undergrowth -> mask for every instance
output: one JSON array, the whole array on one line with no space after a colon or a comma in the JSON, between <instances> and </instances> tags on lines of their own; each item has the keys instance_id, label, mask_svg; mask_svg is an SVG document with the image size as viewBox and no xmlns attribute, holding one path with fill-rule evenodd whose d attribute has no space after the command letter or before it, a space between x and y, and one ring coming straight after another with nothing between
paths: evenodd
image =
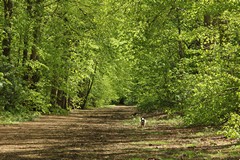
<instances>
[{"instance_id":1,"label":"undergrowth","mask_svg":"<svg viewBox=\"0 0 240 160\"><path fill-rule=\"evenodd\" d=\"M58 108L51 108L49 112L44 113L37 111L20 110L6 111L0 111L0 124L12 124L20 122L31 121L32 121L37 118L41 115L43 114L48 115L68 115L69 113L69 111L64 109Z\"/></svg>"},{"instance_id":2,"label":"undergrowth","mask_svg":"<svg viewBox=\"0 0 240 160\"><path fill-rule=\"evenodd\" d=\"M31 121L36 118L40 116L40 113L38 112L29 111L21 112L13 112L5 111L0 113L0 124L13 124L19 122L27 121Z\"/></svg>"}]
</instances>

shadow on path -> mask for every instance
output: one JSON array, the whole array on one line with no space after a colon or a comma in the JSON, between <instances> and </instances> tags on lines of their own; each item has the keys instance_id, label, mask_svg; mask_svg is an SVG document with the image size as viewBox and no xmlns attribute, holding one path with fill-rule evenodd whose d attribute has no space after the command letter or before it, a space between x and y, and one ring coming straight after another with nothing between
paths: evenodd
<instances>
[{"instance_id":1,"label":"shadow on path","mask_svg":"<svg viewBox=\"0 0 240 160\"><path fill-rule=\"evenodd\" d=\"M153 157L157 157L173 159L190 159L195 157L184 157L186 152L201 152L212 153L216 152L220 149L227 148L229 144L223 144L216 146L210 146L210 144L203 143L199 146L186 146L180 143L186 143L191 140L200 139L202 137L191 137L189 132L196 132L196 130L186 129L181 129L168 126L162 126L145 128L143 129L136 126L123 125L125 121L132 118L132 114L137 111L135 107L130 107L118 106L118 107L90 110L75 110L68 116L43 116L32 122L28 122L12 125L0 125L0 160L106 160L124 160L137 158L146 159ZM159 144L152 144L150 143L158 140L165 140L167 143ZM205 159L203 155L198 154L196 158ZM236 155L233 159L237 157Z\"/></svg>"},{"instance_id":2,"label":"shadow on path","mask_svg":"<svg viewBox=\"0 0 240 160\"><path fill-rule=\"evenodd\" d=\"M77 159L81 160L88 159L121 159L126 156L129 156L128 147L124 145L131 142L134 136L135 137L141 136L142 133L134 129L122 126L122 122L127 119L131 118L131 114L136 111L134 107L115 107L113 108L78 111L79 110L74 111L68 116L43 116L39 119L32 122L28 122L12 125L0 126L0 160L21 160L42 159L51 160L55 159L58 160ZM139 151L133 151L137 153Z\"/></svg>"}]
</instances>

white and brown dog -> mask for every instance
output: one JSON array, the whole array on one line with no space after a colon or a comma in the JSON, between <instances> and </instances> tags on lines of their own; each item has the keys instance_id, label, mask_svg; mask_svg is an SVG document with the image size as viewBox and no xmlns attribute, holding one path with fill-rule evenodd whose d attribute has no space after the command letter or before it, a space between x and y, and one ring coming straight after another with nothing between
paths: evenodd
<instances>
[{"instance_id":1,"label":"white and brown dog","mask_svg":"<svg viewBox=\"0 0 240 160\"><path fill-rule=\"evenodd\" d=\"M141 118L140 123L142 128L143 127L146 125L146 119L142 117Z\"/></svg>"}]
</instances>

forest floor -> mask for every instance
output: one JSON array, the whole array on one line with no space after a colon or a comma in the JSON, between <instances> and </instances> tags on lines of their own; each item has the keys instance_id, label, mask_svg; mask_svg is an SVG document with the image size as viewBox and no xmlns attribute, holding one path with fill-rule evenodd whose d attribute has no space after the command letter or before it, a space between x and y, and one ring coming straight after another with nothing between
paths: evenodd
<instances>
[{"instance_id":1,"label":"forest floor","mask_svg":"<svg viewBox=\"0 0 240 160\"><path fill-rule=\"evenodd\" d=\"M87 110L74 110L67 116L43 116L31 122L26 122L9 125L0 125L0 160L143 160L178 159L224 159L228 160L233 159L240 160L240 144L235 140L231 140L217 134L215 130L210 128L204 127L187 128L179 126L181 119L174 117L168 117L167 115L160 113L150 115L146 115L148 122L144 128L139 127L139 119L140 115L135 115L136 111L135 107L116 106L116 107Z\"/></svg>"}]
</instances>

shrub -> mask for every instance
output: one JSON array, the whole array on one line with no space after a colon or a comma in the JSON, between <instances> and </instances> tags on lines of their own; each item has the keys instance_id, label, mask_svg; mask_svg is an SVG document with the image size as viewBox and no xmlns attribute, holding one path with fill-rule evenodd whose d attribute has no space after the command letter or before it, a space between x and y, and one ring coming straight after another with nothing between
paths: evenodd
<instances>
[{"instance_id":1,"label":"shrub","mask_svg":"<svg viewBox=\"0 0 240 160\"><path fill-rule=\"evenodd\" d=\"M230 116L229 120L224 124L223 129L223 134L228 137L233 138L240 138L240 115L236 113L231 113Z\"/></svg>"}]
</instances>

